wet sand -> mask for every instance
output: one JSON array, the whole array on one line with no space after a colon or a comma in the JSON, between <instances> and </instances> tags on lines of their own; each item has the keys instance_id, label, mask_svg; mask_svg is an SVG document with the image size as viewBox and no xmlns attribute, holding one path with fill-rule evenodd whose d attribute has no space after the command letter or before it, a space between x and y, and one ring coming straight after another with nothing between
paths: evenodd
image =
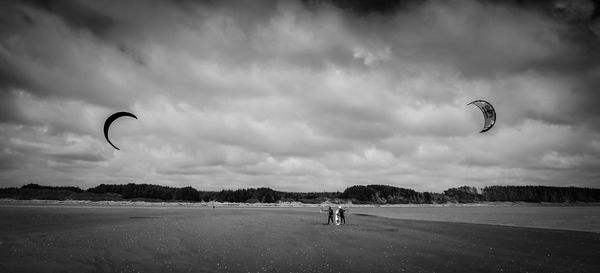
<instances>
[{"instance_id":1,"label":"wet sand","mask_svg":"<svg viewBox=\"0 0 600 273\"><path fill-rule=\"evenodd\" d=\"M600 206L564 206L554 204L546 205L534 205L493 205L431 206L407 207L403 208L391 207L366 207L350 208L351 213L361 213L397 219L438 221L483 224L488 224L508 226L542 228L593 232L600 233Z\"/></svg>"},{"instance_id":2,"label":"wet sand","mask_svg":"<svg viewBox=\"0 0 600 273\"><path fill-rule=\"evenodd\" d=\"M600 272L600 233L472 224L406 220L353 214L348 216L348 224L340 226L326 225L326 214L280 208L275 209L171 207L97 207L75 206L0 206L0 267L3 272Z\"/></svg>"}]
</instances>

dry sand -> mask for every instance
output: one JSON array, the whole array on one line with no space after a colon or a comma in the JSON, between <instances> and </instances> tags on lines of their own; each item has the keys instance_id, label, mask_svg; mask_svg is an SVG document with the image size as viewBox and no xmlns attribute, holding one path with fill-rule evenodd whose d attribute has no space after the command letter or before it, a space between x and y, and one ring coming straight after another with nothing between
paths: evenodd
<instances>
[{"instance_id":1,"label":"dry sand","mask_svg":"<svg viewBox=\"0 0 600 273\"><path fill-rule=\"evenodd\" d=\"M0 206L0 267L2 272L600 272L600 233L596 233L472 224L403 220L353 214L348 217L348 224L340 226L326 225L326 214L282 208L239 208L159 207L9 206Z\"/></svg>"}]
</instances>

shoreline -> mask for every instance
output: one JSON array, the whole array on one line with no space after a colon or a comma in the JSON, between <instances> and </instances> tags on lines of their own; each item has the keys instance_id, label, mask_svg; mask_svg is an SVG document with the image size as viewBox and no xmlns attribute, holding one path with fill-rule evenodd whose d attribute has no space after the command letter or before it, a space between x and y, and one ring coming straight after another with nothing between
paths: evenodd
<instances>
[{"instance_id":1,"label":"shoreline","mask_svg":"<svg viewBox=\"0 0 600 273\"><path fill-rule=\"evenodd\" d=\"M356 204L348 203L344 204L332 203L324 203L312 204L297 202L257 203L239 203L217 202L159 202L137 201L102 201L80 200L62 200L28 199L24 200L18 199L0 198L0 205L12 204L33 205L78 205L101 206L120 206L143 207L214 207L265 208L316 208L328 206L336 207L340 206L348 208L408 208L431 207L492 207L496 206L503 207L521 206L528 207L587 207L600 206L600 202L595 202L585 203L581 202L569 203L551 203L543 202L539 203L519 202L490 202L468 203L421 204Z\"/></svg>"}]
</instances>

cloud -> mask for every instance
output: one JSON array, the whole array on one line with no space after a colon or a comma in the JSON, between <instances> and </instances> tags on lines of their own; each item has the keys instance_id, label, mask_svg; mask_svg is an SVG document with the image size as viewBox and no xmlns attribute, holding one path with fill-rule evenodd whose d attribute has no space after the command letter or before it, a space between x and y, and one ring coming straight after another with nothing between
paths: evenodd
<instances>
[{"instance_id":1,"label":"cloud","mask_svg":"<svg viewBox=\"0 0 600 273\"><path fill-rule=\"evenodd\" d=\"M92 186L102 183L142 182L210 190L266 186L281 190L315 191L340 190L355 184L386 184L439 192L449 187L465 185L528 184L597 186L600 133L597 87L600 79L599 42L595 29L597 19L594 2L551 3L480 1L399 1L379 2L313 1L121 2L5 1L0 11L0 185L13 186L27 182ZM483 122L480 110L466 103L482 98L493 104L499 116L494 129L479 135ZM105 141L101 129L105 118L117 111L132 111L139 119L118 119L111 128L110 138L122 151L113 150Z\"/></svg>"}]
</instances>

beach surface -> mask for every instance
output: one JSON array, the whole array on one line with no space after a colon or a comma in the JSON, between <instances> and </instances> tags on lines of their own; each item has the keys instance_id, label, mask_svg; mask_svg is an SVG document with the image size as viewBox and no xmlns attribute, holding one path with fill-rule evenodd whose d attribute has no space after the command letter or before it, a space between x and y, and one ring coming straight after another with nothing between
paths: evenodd
<instances>
[{"instance_id":1,"label":"beach surface","mask_svg":"<svg viewBox=\"0 0 600 273\"><path fill-rule=\"evenodd\" d=\"M165 207L32 205L0 205L0 267L3 272L600 272L600 233L590 232L420 220L393 219L358 213L348 215L346 226L326 225L327 216L315 210L286 208Z\"/></svg>"}]
</instances>

